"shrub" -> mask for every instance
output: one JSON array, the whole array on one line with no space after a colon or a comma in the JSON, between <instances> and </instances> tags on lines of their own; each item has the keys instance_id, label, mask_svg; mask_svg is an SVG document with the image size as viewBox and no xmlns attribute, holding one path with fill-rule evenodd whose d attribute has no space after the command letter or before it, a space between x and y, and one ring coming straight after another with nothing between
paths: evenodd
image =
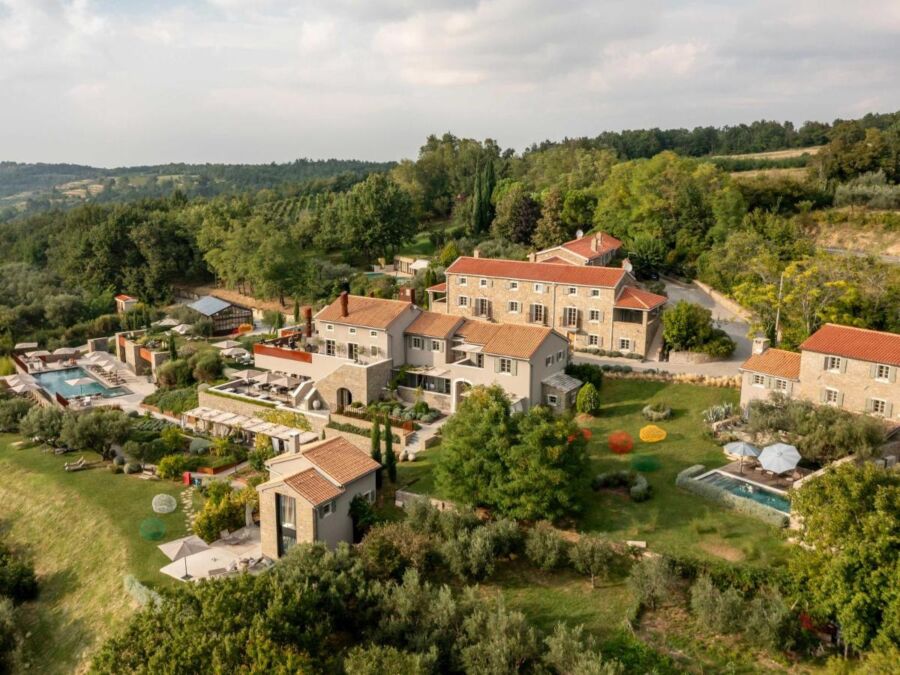
<instances>
[{"instance_id":1,"label":"shrub","mask_svg":"<svg viewBox=\"0 0 900 675\"><path fill-rule=\"evenodd\" d=\"M584 535L569 549L569 558L575 570L590 577L592 588L596 587L596 577L604 578L608 576L609 569L616 557L616 553L609 542L599 537L590 535Z\"/></svg>"},{"instance_id":2,"label":"shrub","mask_svg":"<svg viewBox=\"0 0 900 675\"><path fill-rule=\"evenodd\" d=\"M586 383L590 383L598 390L602 387L603 377L603 371L601 367L593 364L582 364L570 363L566 365L565 373Z\"/></svg>"},{"instance_id":3,"label":"shrub","mask_svg":"<svg viewBox=\"0 0 900 675\"><path fill-rule=\"evenodd\" d=\"M12 602L6 598L0 597L0 673L11 673L19 671L20 648L21 648L20 622Z\"/></svg>"},{"instance_id":4,"label":"shrub","mask_svg":"<svg viewBox=\"0 0 900 675\"><path fill-rule=\"evenodd\" d=\"M652 495L652 489L647 480L644 476L637 472L628 470L615 471L598 474L592 481L592 486L594 490L599 490L603 488L610 488L627 487L632 500L636 502L640 502L648 500Z\"/></svg>"},{"instance_id":5,"label":"shrub","mask_svg":"<svg viewBox=\"0 0 900 675\"><path fill-rule=\"evenodd\" d=\"M0 431L5 432L14 432L19 430L19 423L26 415L32 407L33 403L27 399L15 397L6 400L0 401Z\"/></svg>"},{"instance_id":6,"label":"shrub","mask_svg":"<svg viewBox=\"0 0 900 675\"><path fill-rule=\"evenodd\" d=\"M128 441L123 447L123 451L128 455L133 457L137 455L135 451L140 449L140 445L132 441ZM125 465L126 461L126 457L122 455L118 455L113 458L113 465L121 467Z\"/></svg>"},{"instance_id":7,"label":"shrub","mask_svg":"<svg viewBox=\"0 0 900 675\"><path fill-rule=\"evenodd\" d=\"M378 522L378 517L368 499L360 495L356 495L351 501L349 511L353 526L353 539L354 543L360 542L369 529Z\"/></svg>"},{"instance_id":8,"label":"shrub","mask_svg":"<svg viewBox=\"0 0 900 675\"><path fill-rule=\"evenodd\" d=\"M703 575L691 586L690 599L690 607L701 626L711 631L726 634L740 631L742 627L745 604L739 591L733 587L728 587L723 591L719 590L708 576Z\"/></svg>"},{"instance_id":9,"label":"shrub","mask_svg":"<svg viewBox=\"0 0 900 675\"><path fill-rule=\"evenodd\" d=\"M157 369L157 382L163 387L184 387L192 383L192 368L186 359L169 360Z\"/></svg>"},{"instance_id":10,"label":"shrub","mask_svg":"<svg viewBox=\"0 0 900 675\"><path fill-rule=\"evenodd\" d=\"M637 601L640 607L656 608L673 593L675 580L671 564L667 559L660 556L643 559L632 567L628 579L628 585Z\"/></svg>"},{"instance_id":11,"label":"shrub","mask_svg":"<svg viewBox=\"0 0 900 675\"><path fill-rule=\"evenodd\" d=\"M650 499L652 495L652 489L647 480L643 475L636 473L634 481L629 490L629 494L633 502L642 502Z\"/></svg>"},{"instance_id":12,"label":"shrub","mask_svg":"<svg viewBox=\"0 0 900 675\"><path fill-rule=\"evenodd\" d=\"M123 472L123 467L120 465L114 464L111 464L107 466L110 473L116 474L119 474Z\"/></svg>"},{"instance_id":13,"label":"shrub","mask_svg":"<svg viewBox=\"0 0 900 675\"><path fill-rule=\"evenodd\" d=\"M576 408L579 413L592 415L596 415L599 410L601 403L599 392L591 382L587 382L579 389L576 399Z\"/></svg>"},{"instance_id":14,"label":"shrub","mask_svg":"<svg viewBox=\"0 0 900 675\"><path fill-rule=\"evenodd\" d=\"M178 427L170 426L164 429L163 429L160 435L160 439L165 445L167 449L170 453L182 452L185 448L185 444L186 440Z\"/></svg>"},{"instance_id":15,"label":"shrub","mask_svg":"<svg viewBox=\"0 0 900 675\"><path fill-rule=\"evenodd\" d=\"M232 531L244 526L245 510L243 503L234 494L216 503L208 499L203 508L197 515L193 524L194 532L208 543L212 542L220 538L221 532L225 530Z\"/></svg>"},{"instance_id":16,"label":"shrub","mask_svg":"<svg viewBox=\"0 0 900 675\"><path fill-rule=\"evenodd\" d=\"M796 630L792 612L782 596L778 591L770 588L764 588L751 601L746 611L744 622L745 638L753 644L768 649L783 649L791 647L795 637Z\"/></svg>"},{"instance_id":17,"label":"shrub","mask_svg":"<svg viewBox=\"0 0 900 675\"><path fill-rule=\"evenodd\" d=\"M433 648L426 652L406 652L389 645L369 644L371 645L353 647L347 654L343 662L343 672L347 675L373 675L377 673L411 675L425 675L436 672L437 649Z\"/></svg>"},{"instance_id":18,"label":"shrub","mask_svg":"<svg viewBox=\"0 0 900 675\"><path fill-rule=\"evenodd\" d=\"M560 565L564 561L565 543L550 523L545 521L539 521L527 534L525 544L525 552L528 559L542 570L549 571Z\"/></svg>"},{"instance_id":19,"label":"shrub","mask_svg":"<svg viewBox=\"0 0 900 675\"><path fill-rule=\"evenodd\" d=\"M492 540L492 544L495 556L500 557L506 557L521 552L523 541L523 534L517 523L513 520L509 519L502 519L490 523L483 528L491 533Z\"/></svg>"},{"instance_id":20,"label":"shrub","mask_svg":"<svg viewBox=\"0 0 900 675\"><path fill-rule=\"evenodd\" d=\"M710 424L728 419L738 414L738 407L730 402L718 404L712 406L703 412L703 418L705 422Z\"/></svg>"},{"instance_id":21,"label":"shrub","mask_svg":"<svg viewBox=\"0 0 900 675\"><path fill-rule=\"evenodd\" d=\"M142 465L138 463L134 462L130 462L125 465L123 469L125 474L134 474L142 472Z\"/></svg>"},{"instance_id":22,"label":"shrub","mask_svg":"<svg viewBox=\"0 0 900 675\"><path fill-rule=\"evenodd\" d=\"M444 541L440 548L441 556L450 571L462 580L481 580L491 575L494 570L495 558L490 534L484 527L471 530L461 530L454 538Z\"/></svg>"},{"instance_id":23,"label":"shrub","mask_svg":"<svg viewBox=\"0 0 900 675\"><path fill-rule=\"evenodd\" d=\"M209 349L195 353L188 361L193 379L199 382L211 382L221 377L223 368L222 360L219 351L214 349Z\"/></svg>"},{"instance_id":24,"label":"shrub","mask_svg":"<svg viewBox=\"0 0 900 675\"><path fill-rule=\"evenodd\" d=\"M661 421L667 419L671 416L671 408L663 402L657 402L646 405L642 410L642 414L645 419L652 421Z\"/></svg>"},{"instance_id":25,"label":"shrub","mask_svg":"<svg viewBox=\"0 0 900 675\"><path fill-rule=\"evenodd\" d=\"M28 561L23 559L1 543L0 546L0 597L7 597L16 604L35 599L38 593L38 584L33 565Z\"/></svg>"},{"instance_id":26,"label":"shrub","mask_svg":"<svg viewBox=\"0 0 900 675\"><path fill-rule=\"evenodd\" d=\"M407 569L413 568L423 572L430 568L435 558L435 540L431 535L415 530L406 521L380 524L372 527L362 540L360 547L360 556L368 572L377 578L386 579L390 578L399 579Z\"/></svg>"},{"instance_id":27,"label":"shrub","mask_svg":"<svg viewBox=\"0 0 900 675\"><path fill-rule=\"evenodd\" d=\"M162 458L157 465L157 474L164 479L177 479L181 477L184 472L188 470L188 462L187 458L181 455L169 455Z\"/></svg>"}]
</instances>

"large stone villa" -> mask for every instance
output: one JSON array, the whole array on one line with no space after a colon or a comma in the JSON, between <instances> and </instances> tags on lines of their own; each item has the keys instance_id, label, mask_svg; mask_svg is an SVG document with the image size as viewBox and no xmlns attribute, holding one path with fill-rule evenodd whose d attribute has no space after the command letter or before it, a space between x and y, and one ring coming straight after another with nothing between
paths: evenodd
<instances>
[{"instance_id":1,"label":"large stone villa","mask_svg":"<svg viewBox=\"0 0 900 675\"><path fill-rule=\"evenodd\" d=\"M768 398L774 391L791 397L837 407L856 413L866 413L879 416L900 424L900 385L897 375L900 364L900 335L827 323L801 344L799 353L770 347L767 339L756 339L751 357L741 366L741 406L746 410L752 400Z\"/></svg>"}]
</instances>

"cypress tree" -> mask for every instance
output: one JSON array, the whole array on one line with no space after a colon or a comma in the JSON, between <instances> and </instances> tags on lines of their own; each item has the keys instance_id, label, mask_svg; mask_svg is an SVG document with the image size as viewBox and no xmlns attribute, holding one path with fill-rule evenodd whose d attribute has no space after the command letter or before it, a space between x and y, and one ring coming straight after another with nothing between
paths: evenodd
<instances>
[{"instance_id":1,"label":"cypress tree","mask_svg":"<svg viewBox=\"0 0 900 675\"><path fill-rule=\"evenodd\" d=\"M371 458L381 465L383 460L381 448L380 423L376 418L373 424L370 435L371 441ZM379 468L376 473L376 488L381 488L383 468Z\"/></svg>"},{"instance_id":2,"label":"cypress tree","mask_svg":"<svg viewBox=\"0 0 900 675\"><path fill-rule=\"evenodd\" d=\"M293 322L295 325L299 324L300 318L300 304L299 300L295 298L294 302L293 315Z\"/></svg>"},{"instance_id":3,"label":"cypress tree","mask_svg":"<svg viewBox=\"0 0 900 675\"><path fill-rule=\"evenodd\" d=\"M484 166L481 184L482 195L481 200L483 210L481 224L482 231L486 231L489 229L494 217L494 208L491 199L496 180L493 161L489 159Z\"/></svg>"},{"instance_id":4,"label":"cypress tree","mask_svg":"<svg viewBox=\"0 0 900 675\"><path fill-rule=\"evenodd\" d=\"M483 209L482 201L483 193L481 183L481 171L480 167L476 166L474 181L471 197L471 209L469 222L467 230L471 236L480 232L482 223Z\"/></svg>"},{"instance_id":5,"label":"cypress tree","mask_svg":"<svg viewBox=\"0 0 900 675\"><path fill-rule=\"evenodd\" d=\"M397 474L396 459L393 449L393 437L390 419L386 415L385 420L385 466L387 470L389 479L392 483L396 483Z\"/></svg>"},{"instance_id":6,"label":"cypress tree","mask_svg":"<svg viewBox=\"0 0 900 675\"><path fill-rule=\"evenodd\" d=\"M177 360L178 356L176 341L174 335L169 336L168 346L170 358L172 361Z\"/></svg>"}]
</instances>

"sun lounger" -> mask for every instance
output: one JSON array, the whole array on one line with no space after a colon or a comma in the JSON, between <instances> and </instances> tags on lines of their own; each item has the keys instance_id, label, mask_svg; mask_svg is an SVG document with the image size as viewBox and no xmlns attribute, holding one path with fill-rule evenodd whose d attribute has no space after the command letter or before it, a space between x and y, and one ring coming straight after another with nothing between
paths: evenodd
<instances>
[{"instance_id":1,"label":"sun lounger","mask_svg":"<svg viewBox=\"0 0 900 675\"><path fill-rule=\"evenodd\" d=\"M209 570L208 575L211 578L224 575L228 572L226 568L217 568Z\"/></svg>"}]
</instances>

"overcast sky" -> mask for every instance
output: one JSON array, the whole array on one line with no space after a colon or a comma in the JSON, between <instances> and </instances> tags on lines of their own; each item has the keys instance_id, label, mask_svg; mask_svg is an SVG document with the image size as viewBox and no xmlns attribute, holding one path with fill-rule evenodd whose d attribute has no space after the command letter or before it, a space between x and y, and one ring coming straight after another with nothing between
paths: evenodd
<instances>
[{"instance_id":1,"label":"overcast sky","mask_svg":"<svg viewBox=\"0 0 900 675\"><path fill-rule=\"evenodd\" d=\"M21 161L63 161L108 166L169 162L283 162L300 156L385 159L413 157L427 134L449 131L461 136L496 138L502 146L520 150L532 142L627 128L719 125L760 119L825 120L900 109L900 0L668 0L209 0L0 0L0 158Z\"/></svg>"}]
</instances>

